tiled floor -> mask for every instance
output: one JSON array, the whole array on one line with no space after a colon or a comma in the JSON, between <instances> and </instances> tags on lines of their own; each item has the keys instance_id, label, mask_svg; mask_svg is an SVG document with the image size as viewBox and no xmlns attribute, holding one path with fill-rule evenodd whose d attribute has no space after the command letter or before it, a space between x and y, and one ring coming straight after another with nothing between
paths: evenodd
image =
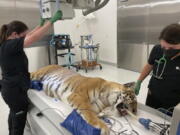
<instances>
[{"instance_id":1,"label":"tiled floor","mask_svg":"<svg viewBox=\"0 0 180 135\"><path fill-rule=\"evenodd\" d=\"M121 83L121 84L130 82L135 81L136 81L139 75L139 73L122 69L117 68L113 66L107 65L103 65L103 69L101 70L98 68L94 70L88 70L88 73L85 73L85 71L79 71L82 75L94 77L101 77L107 80L113 81ZM0 95L0 129L0 135L8 135L7 116L8 118L8 108L5 104ZM144 103L146 98L147 92L147 86L149 79L149 77L143 82L140 93L137 98L138 98L138 102ZM25 135L29 135L26 131L25 134Z\"/></svg>"}]
</instances>

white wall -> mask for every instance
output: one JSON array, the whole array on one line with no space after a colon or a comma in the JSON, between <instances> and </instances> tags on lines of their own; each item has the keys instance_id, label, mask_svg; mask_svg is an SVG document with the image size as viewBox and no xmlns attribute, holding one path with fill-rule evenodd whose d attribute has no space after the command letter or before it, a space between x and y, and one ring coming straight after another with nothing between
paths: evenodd
<instances>
[{"instance_id":1,"label":"white wall","mask_svg":"<svg viewBox=\"0 0 180 135\"><path fill-rule=\"evenodd\" d=\"M96 12L96 14L95 14L97 18L96 22L91 22L87 23L87 24L89 28L90 32L94 34L94 40L100 43L101 43L100 52L100 60L112 63L117 63L117 0L110 0L108 4L102 9Z\"/></svg>"},{"instance_id":2,"label":"white wall","mask_svg":"<svg viewBox=\"0 0 180 135\"><path fill-rule=\"evenodd\" d=\"M94 13L95 17L95 19L86 19L83 23L84 18L80 10L76 11L76 17L72 20L70 20L60 21L55 24L55 34L70 34L73 44L80 42L80 35L94 34L93 35L95 44L96 43L100 43L100 48L99 55L100 60L112 63L117 63L117 1L115 0L110 0L110 2L103 8ZM75 50L74 48L74 52L77 54L76 59L78 62L80 59L80 50L77 46ZM80 23L79 27L76 26Z\"/></svg>"},{"instance_id":3,"label":"white wall","mask_svg":"<svg viewBox=\"0 0 180 135\"><path fill-rule=\"evenodd\" d=\"M26 47L25 52L28 58L29 64L29 72L31 72L35 71L44 66L49 64L48 59L48 52L46 47L36 47L32 48L27 48Z\"/></svg>"}]
</instances>

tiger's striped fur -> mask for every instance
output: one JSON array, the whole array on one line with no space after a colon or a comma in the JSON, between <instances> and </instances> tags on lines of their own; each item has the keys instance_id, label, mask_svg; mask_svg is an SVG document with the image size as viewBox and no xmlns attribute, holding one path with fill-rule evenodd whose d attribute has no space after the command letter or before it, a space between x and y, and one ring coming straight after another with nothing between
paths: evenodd
<instances>
[{"instance_id":1,"label":"tiger's striped fur","mask_svg":"<svg viewBox=\"0 0 180 135\"><path fill-rule=\"evenodd\" d=\"M46 94L49 96L58 98L64 102L69 104L74 108L78 110L78 111L87 122L97 128L103 129L101 130L101 134L105 135L109 135L109 130L105 124L102 120L98 118L98 114L102 112L105 108L110 107L117 110L116 108L118 104L123 103L127 105L129 110L135 112L136 112L137 108L137 104L136 97L133 90L130 86L126 87L126 85L122 85L114 82L110 82L105 80L101 78L94 78L82 76L79 74L70 70L60 67L62 66L55 65L51 65L40 69L36 72L31 73L31 79L33 80L37 80L35 79L41 80L43 84L43 88Z\"/></svg>"}]
</instances>

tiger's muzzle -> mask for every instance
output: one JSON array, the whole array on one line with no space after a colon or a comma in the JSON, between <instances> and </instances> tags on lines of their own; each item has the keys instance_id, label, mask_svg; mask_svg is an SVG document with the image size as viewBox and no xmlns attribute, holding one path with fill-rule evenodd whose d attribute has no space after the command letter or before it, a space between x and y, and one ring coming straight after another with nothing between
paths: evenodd
<instances>
[{"instance_id":1,"label":"tiger's muzzle","mask_svg":"<svg viewBox=\"0 0 180 135\"><path fill-rule=\"evenodd\" d=\"M128 110L132 112L134 114L138 113L137 112L137 102L132 103L130 104L126 104L122 102L116 106L116 108L122 117L123 116L124 116L128 114L127 111Z\"/></svg>"}]
</instances>

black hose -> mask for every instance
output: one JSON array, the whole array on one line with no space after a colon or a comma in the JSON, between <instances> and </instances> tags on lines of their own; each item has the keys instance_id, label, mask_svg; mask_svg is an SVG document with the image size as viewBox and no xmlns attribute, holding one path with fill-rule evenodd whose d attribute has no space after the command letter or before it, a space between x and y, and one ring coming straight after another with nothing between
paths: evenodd
<instances>
[{"instance_id":1,"label":"black hose","mask_svg":"<svg viewBox=\"0 0 180 135\"><path fill-rule=\"evenodd\" d=\"M95 6L98 6L100 4L101 0L96 0L95 2Z\"/></svg>"},{"instance_id":2,"label":"black hose","mask_svg":"<svg viewBox=\"0 0 180 135\"><path fill-rule=\"evenodd\" d=\"M85 16L100 9L104 7L110 0L104 0L102 3L101 0L96 0L96 2L95 3L99 5L95 5L95 8L90 9L83 11L83 15Z\"/></svg>"}]
</instances>

